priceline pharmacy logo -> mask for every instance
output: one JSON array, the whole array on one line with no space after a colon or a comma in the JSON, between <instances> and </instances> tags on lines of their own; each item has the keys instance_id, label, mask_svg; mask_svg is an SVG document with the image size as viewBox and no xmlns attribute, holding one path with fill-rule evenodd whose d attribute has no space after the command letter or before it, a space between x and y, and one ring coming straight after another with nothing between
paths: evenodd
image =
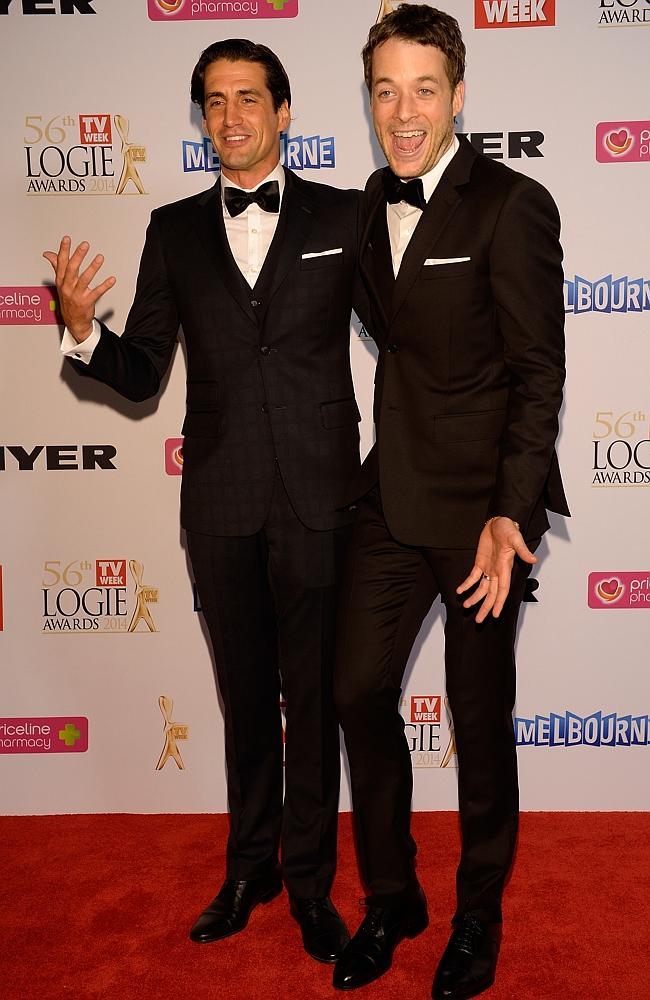
<instances>
[{"instance_id":1,"label":"priceline pharmacy logo","mask_svg":"<svg viewBox=\"0 0 650 1000\"><path fill-rule=\"evenodd\" d=\"M650 571L634 572L617 572L610 572L590 573L588 584L588 607L598 610L607 609L645 609L650 610Z\"/></svg>"},{"instance_id":2,"label":"priceline pharmacy logo","mask_svg":"<svg viewBox=\"0 0 650 1000\"><path fill-rule=\"evenodd\" d=\"M643 162L650 163L650 120L632 121L604 122L598 123L596 130L596 158L599 163Z\"/></svg>"},{"instance_id":3,"label":"priceline pharmacy logo","mask_svg":"<svg viewBox=\"0 0 650 1000\"><path fill-rule=\"evenodd\" d=\"M44 286L0 286L0 325L18 326L27 325L55 325L61 322L57 312L58 304L54 287Z\"/></svg>"},{"instance_id":4,"label":"priceline pharmacy logo","mask_svg":"<svg viewBox=\"0 0 650 1000\"><path fill-rule=\"evenodd\" d=\"M147 0L149 18L154 21L259 19L282 18L292 18L298 15L298 0Z\"/></svg>"},{"instance_id":5,"label":"priceline pharmacy logo","mask_svg":"<svg viewBox=\"0 0 650 1000\"><path fill-rule=\"evenodd\" d=\"M88 751L88 719L84 717L44 717L0 718L0 754L65 753L82 753Z\"/></svg>"}]
</instances>

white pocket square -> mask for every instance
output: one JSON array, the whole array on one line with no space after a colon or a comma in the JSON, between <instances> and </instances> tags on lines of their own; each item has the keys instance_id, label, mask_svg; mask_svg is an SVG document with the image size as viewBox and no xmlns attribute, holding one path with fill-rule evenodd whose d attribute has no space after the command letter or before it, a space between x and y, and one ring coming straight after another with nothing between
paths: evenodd
<instances>
[{"instance_id":1,"label":"white pocket square","mask_svg":"<svg viewBox=\"0 0 650 1000\"><path fill-rule=\"evenodd\" d=\"M425 260L424 266L433 266L437 265L458 263L470 261L472 257L466 256L465 257L449 258L430 258Z\"/></svg>"},{"instance_id":2,"label":"white pocket square","mask_svg":"<svg viewBox=\"0 0 650 1000\"><path fill-rule=\"evenodd\" d=\"M339 254L343 254L343 248L335 248L328 250L317 252L306 253L302 254L302 259L309 259Z\"/></svg>"}]
</instances>

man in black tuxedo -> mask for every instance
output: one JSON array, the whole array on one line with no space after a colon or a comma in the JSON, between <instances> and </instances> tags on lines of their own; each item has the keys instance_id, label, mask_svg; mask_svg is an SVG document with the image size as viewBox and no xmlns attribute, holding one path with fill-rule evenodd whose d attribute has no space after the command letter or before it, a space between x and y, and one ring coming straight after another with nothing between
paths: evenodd
<instances>
[{"instance_id":1,"label":"man in black tuxedo","mask_svg":"<svg viewBox=\"0 0 650 1000\"><path fill-rule=\"evenodd\" d=\"M279 138L290 122L290 83L278 57L265 46L233 38L205 49L192 74L191 95L203 111L204 127L221 159L221 176L212 190L153 211L142 256L135 297L122 338L94 319L94 304L115 283L113 276L90 288L104 259L99 254L81 271L89 246L83 242L73 253L67 236L56 253L44 254L54 267L66 332L63 345L77 371L101 380L132 401L156 395L182 325L188 358L181 520L215 657L218 683L224 706L230 825L225 883L189 933L194 942L214 941L243 929L254 906L278 896L284 878L307 951L319 961L334 962L350 936L329 898L335 863L339 776L338 726L332 700L334 625L338 572L352 514L338 510L346 481L359 469L359 418L349 365L349 329L358 242L359 194L305 181L279 166ZM286 702L286 792L283 803L283 745L280 694Z\"/></svg>"},{"instance_id":2,"label":"man in black tuxedo","mask_svg":"<svg viewBox=\"0 0 650 1000\"><path fill-rule=\"evenodd\" d=\"M438 594L446 607L445 644L446 683L458 757L459 806L462 840L453 931L433 982L433 998L467 998L489 987L495 976L503 885L512 860L518 820L518 785L512 713L515 695L514 643L518 613L537 544L548 525L546 509L568 514L554 448L564 379L563 284L558 212L548 192L536 182L476 152L465 139L454 136L454 117L463 108L465 47L456 19L427 5L402 5L372 28L363 55L375 130L390 166L373 174L367 183L360 265L371 299L371 327L379 346L375 399L376 441L349 495L360 499L344 586L335 692L349 759L358 850L363 878L370 892L368 914L335 968L334 985L342 990L363 986L389 969L396 943L425 929L428 921L426 902L415 873L416 846L410 834L411 762L399 709L403 672L423 619Z\"/></svg>"}]
</instances>

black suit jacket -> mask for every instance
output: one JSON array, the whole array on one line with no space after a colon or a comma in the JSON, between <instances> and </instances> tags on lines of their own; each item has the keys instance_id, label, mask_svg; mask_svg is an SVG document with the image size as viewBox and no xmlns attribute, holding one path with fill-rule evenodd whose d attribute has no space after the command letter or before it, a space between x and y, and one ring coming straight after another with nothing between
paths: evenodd
<instances>
[{"instance_id":1,"label":"black suit jacket","mask_svg":"<svg viewBox=\"0 0 650 1000\"><path fill-rule=\"evenodd\" d=\"M276 233L254 290L246 283L231 254L224 227L219 181L210 191L154 210L147 233L134 299L123 336L118 337L105 326L89 366L74 361L77 371L100 379L131 400L143 400L156 394L171 357L181 324L187 351L187 409L182 431L185 436L180 520L185 528L205 534L246 535L259 530L269 509L276 461L296 513L308 528L327 529L346 522L351 515L339 510L346 483L359 467L359 418L349 364L350 322L359 235L359 193L308 182L285 170L286 184Z\"/></svg>"},{"instance_id":2,"label":"black suit jacket","mask_svg":"<svg viewBox=\"0 0 650 1000\"><path fill-rule=\"evenodd\" d=\"M377 441L348 495L361 496L379 479L386 521L395 537L406 544L450 548L474 548L486 518L499 514L516 519L528 539L540 535L548 526L546 509L568 514L555 451L564 376L564 315L559 216L552 198L540 184L476 152L463 137L459 149L445 171L418 224L405 253L396 281L393 277L381 170L371 175L366 188L361 268L372 302L371 326L379 345L374 407Z\"/></svg>"}]
</instances>

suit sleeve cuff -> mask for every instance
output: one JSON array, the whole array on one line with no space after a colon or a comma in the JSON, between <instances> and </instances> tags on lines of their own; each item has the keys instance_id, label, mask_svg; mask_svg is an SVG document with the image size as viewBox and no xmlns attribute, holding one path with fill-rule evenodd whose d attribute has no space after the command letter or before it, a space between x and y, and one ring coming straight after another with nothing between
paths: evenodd
<instances>
[{"instance_id":1,"label":"suit sleeve cuff","mask_svg":"<svg viewBox=\"0 0 650 1000\"><path fill-rule=\"evenodd\" d=\"M67 328L64 331L60 349L63 355L74 360L80 361L85 364L89 364L93 354L100 340L101 334L101 330L96 320L93 320L93 329L91 334L85 341L78 343L73 337Z\"/></svg>"}]
</instances>

